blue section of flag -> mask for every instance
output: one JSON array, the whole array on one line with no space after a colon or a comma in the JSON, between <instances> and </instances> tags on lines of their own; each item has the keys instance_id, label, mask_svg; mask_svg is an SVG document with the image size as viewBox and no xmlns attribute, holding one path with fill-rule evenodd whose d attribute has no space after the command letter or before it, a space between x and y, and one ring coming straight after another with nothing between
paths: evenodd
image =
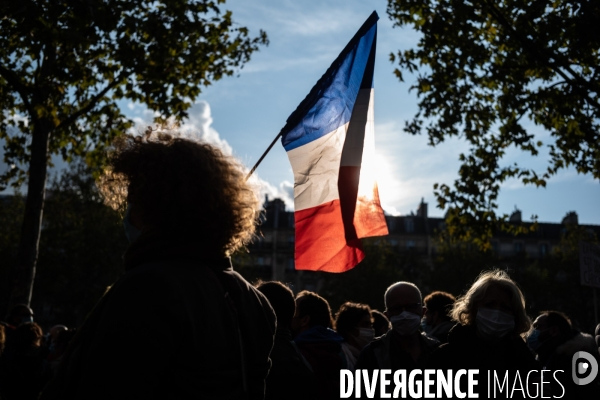
<instances>
[{"instance_id":1,"label":"blue section of flag","mask_svg":"<svg viewBox=\"0 0 600 400\"><path fill-rule=\"evenodd\" d=\"M372 75L373 71L368 71L370 77L365 77L369 56L375 41L377 15L375 11L342 52L300 105L288 119L286 126L282 130L282 143L286 151L292 150L317 139L333 131L349 122L356 99L361 86L368 82L372 85L373 80Z\"/></svg>"}]
</instances>

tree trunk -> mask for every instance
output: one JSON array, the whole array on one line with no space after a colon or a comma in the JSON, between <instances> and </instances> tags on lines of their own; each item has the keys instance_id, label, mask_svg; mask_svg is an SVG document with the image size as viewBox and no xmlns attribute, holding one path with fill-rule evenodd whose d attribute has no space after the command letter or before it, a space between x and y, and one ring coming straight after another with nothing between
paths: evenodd
<instances>
[{"instance_id":1,"label":"tree trunk","mask_svg":"<svg viewBox=\"0 0 600 400\"><path fill-rule=\"evenodd\" d=\"M17 257L17 263L14 267L13 271L12 288L9 303L9 307L19 304L30 305L38 255L39 245L47 176L48 154L51 122L43 119L37 121L33 131L31 147L31 155L27 188L27 194Z\"/></svg>"}]
</instances>

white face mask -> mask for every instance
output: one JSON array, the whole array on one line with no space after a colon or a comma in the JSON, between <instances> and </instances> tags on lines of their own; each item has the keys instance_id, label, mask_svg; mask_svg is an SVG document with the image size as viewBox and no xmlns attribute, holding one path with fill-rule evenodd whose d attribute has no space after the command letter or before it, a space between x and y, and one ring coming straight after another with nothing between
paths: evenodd
<instances>
[{"instance_id":1,"label":"white face mask","mask_svg":"<svg viewBox=\"0 0 600 400\"><path fill-rule=\"evenodd\" d=\"M514 316L501 311L482 307L478 309L476 317L476 324L479 331L482 335L489 338L498 339L503 337L514 329L515 325Z\"/></svg>"},{"instance_id":2,"label":"white face mask","mask_svg":"<svg viewBox=\"0 0 600 400\"><path fill-rule=\"evenodd\" d=\"M373 328L358 328L359 332L359 336L353 336L356 342L360 345L361 349L368 344L374 339L375 332Z\"/></svg>"},{"instance_id":3,"label":"white face mask","mask_svg":"<svg viewBox=\"0 0 600 400\"><path fill-rule=\"evenodd\" d=\"M375 330L372 328L359 328L359 337L369 341L369 342L373 340L375 334Z\"/></svg>"},{"instance_id":4,"label":"white face mask","mask_svg":"<svg viewBox=\"0 0 600 400\"><path fill-rule=\"evenodd\" d=\"M394 330L401 336L409 336L417 332L418 328L421 323L421 316L404 310L401 314L391 317L390 321Z\"/></svg>"}]
</instances>

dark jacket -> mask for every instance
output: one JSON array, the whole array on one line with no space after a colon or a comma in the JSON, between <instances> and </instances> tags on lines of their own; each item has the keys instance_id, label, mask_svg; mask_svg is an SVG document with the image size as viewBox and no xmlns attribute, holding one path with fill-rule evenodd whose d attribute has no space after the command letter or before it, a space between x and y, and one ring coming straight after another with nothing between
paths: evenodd
<instances>
[{"instance_id":1,"label":"dark jacket","mask_svg":"<svg viewBox=\"0 0 600 400\"><path fill-rule=\"evenodd\" d=\"M316 394L316 385L315 376L310 366L300 353L296 345L292 340L292 336L289 329L278 327L276 332L274 345L271 354L272 366L266 381L266 394L265 399L270 400L293 399L302 400L315 398Z\"/></svg>"},{"instance_id":2,"label":"dark jacket","mask_svg":"<svg viewBox=\"0 0 600 400\"><path fill-rule=\"evenodd\" d=\"M315 326L301 333L294 339L301 353L311 366L316 378L317 388L317 395L316 399L332 399L339 398L339 391L340 369L346 369L344 356L341 347L341 343L345 340L333 330L320 326Z\"/></svg>"},{"instance_id":3,"label":"dark jacket","mask_svg":"<svg viewBox=\"0 0 600 400\"><path fill-rule=\"evenodd\" d=\"M370 372L369 376L373 377L373 371L384 369L394 371L401 370L406 370L407 376L414 369L424 369L432 353L436 350L439 345L438 341L428 337L422 332L419 337L421 349L421 353L418 360L415 362L410 354L400 348L400 344L396 340L396 332L392 329L363 348L355 367L356 369L367 370ZM374 395L374 399L379 399L381 394L381 389L379 380L378 378ZM387 387L386 393L390 394L393 393L395 387L392 379L392 384Z\"/></svg>"},{"instance_id":4,"label":"dark jacket","mask_svg":"<svg viewBox=\"0 0 600 400\"><path fill-rule=\"evenodd\" d=\"M448 334L455 324L455 322L451 321L443 321L436 326L429 332L428 336L438 340L440 344L444 344L448 342Z\"/></svg>"},{"instance_id":5,"label":"dark jacket","mask_svg":"<svg viewBox=\"0 0 600 400\"><path fill-rule=\"evenodd\" d=\"M511 389L516 378L516 371L518 371L524 386L529 370L540 370L541 366L536 361L522 338L515 334L510 334L499 340L492 342L484 340L477 335L476 327L457 324L451 330L448 337L448 343L441 346L431 357L428 368L456 371L460 369L478 369L479 373L477 376L478 384L475 388L475 393L479 393L479 398L487 398L488 383L487 371L496 371L498 377L502 379L508 370L509 376L508 382ZM501 394L498 389L496 398L505 398L506 390ZM517 391L512 398L520 398L521 392ZM461 386L464 392L466 388L466 379ZM531 378L539 380L539 373Z\"/></svg>"},{"instance_id":6,"label":"dark jacket","mask_svg":"<svg viewBox=\"0 0 600 400\"><path fill-rule=\"evenodd\" d=\"M396 332L392 329L382 336L376 339L363 348L356 365L356 369L365 369L371 371L378 369L390 369L394 371L400 369L405 369L409 372L416 368L421 369L425 367L432 353L440 346L438 341L427 336L422 332L419 337L421 348L421 354L416 363L409 354L402 350L395 339Z\"/></svg>"},{"instance_id":7,"label":"dark jacket","mask_svg":"<svg viewBox=\"0 0 600 400\"><path fill-rule=\"evenodd\" d=\"M198 248L197 243L186 243L143 234L129 249L126 255L126 272L101 299L69 346L56 377L43 392L42 399L187 399L195 398L212 399L262 399L264 395L264 382L270 367L269 354L271 350L275 328L275 315L266 298L232 269L228 259L208 259Z\"/></svg>"},{"instance_id":8,"label":"dark jacket","mask_svg":"<svg viewBox=\"0 0 600 400\"><path fill-rule=\"evenodd\" d=\"M41 391L50 378L51 374L49 366L46 361L47 351L44 347L38 347L33 346L25 348L9 348L0 359L0 400L33 400L37 399Z\"/></svg>"},{"instance_id":9,"label":"dark jacket","mask_svg":"<svg viewBox=\"0 0 600 400\"><path fill-rule=\"evenodd\" d=\"M561 370L565 372L558 374L559 378L560 384L554 380L551 381L552 394L558 397L564 392L567 399L574 398L586 399L589 398L600 398L600 373L592 383L585 385L576 385L573 380L572 375L572 366L573 356L578 352L583 351L589 353L600 365L600 356L593 337L587 334L578 332L573 330L554 350L549 356L543 359L544 368L553 371Z\"/></svg>"}]
</instances>

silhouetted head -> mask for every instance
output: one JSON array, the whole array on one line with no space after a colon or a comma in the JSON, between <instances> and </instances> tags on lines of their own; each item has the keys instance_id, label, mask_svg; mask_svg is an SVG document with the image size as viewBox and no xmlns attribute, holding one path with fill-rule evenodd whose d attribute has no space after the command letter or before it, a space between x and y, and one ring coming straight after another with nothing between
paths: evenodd
<instances>
[{"instance_id":1,"label":"silhouetted head","mask_svg":"<svg viewBox=\"0 0 600 400\"><path fill-rule=\"evenodd\" d=\"M468 290L464 296L459 297L456 301L451 314L454 320L464 325L476 325L480 334L489 339L498 339L510 333L519 334L527 332L531 326L531 322L525 311L525 300L522 293L514 281L510 278L506 272L499 270L495 270L482 273Z\"/></svg>"},{"instance_id":2,"label":"silhouetted head","mask_svg":"<svg viewBox=\"0 0 600 400\"><path fill-rule=\"evenodd\" d=\"M426 311L424 315L425 323L434 327L445 321L449 321L452 319L450 315L455 301L455 297L449 293L441 291L435 291L425 297L424 304Z\"/></svg>"},{"instance_id":3,"label":"silhouetted head","mask_svg":"<svg viewBox=\"0 0 600 400\"><path fill-rule=\"evenodd\" d=\"M373 327L375 331L375 337L379 337L383 335L388 332L391 328L391 324L388 318L381 311L375 310L371 310L373 321Z\"/></svg>"},{"instance_id":4,"label":"silhouetted head","mask_svg":"<svg viewBox=\"0 0 600 400\"><path fill-rule=\"evenodd\" d=\"M296 306L293 293L290 288L278 281L270 281L268 282L262 282L257 285L257 289L266 297L274 310L277 318L277 328L279 329L283 328L290 329L292 320L295 313Z\"/></svg>"},{"instance_id":5,"label":"silhouetted head","mask_svg":"<svg viewBox=\"0 0 600 400\"><path fill-rule=\"evenodd\" d=\"M416 285L410 282L401 281L389 286L385 293L384 298L386 309L385 314L389 319L400 314L404 311L410 312L422 316L424 311L422 304L422 297L421 292Z\"/></svg>"},{"instance_id":6,"label":"silhouetted head","mask_svg":"<svg viewBox=\"0 0 600 400\"><path fill-rule=\"evenodd\" d=\"M336 314L335 325L335 329L348 343L361 350L364 346L372 341L375 335L372 322L371 310L369 306L365 304L347 302L342 304Z\"/></svg>"},{"instance_id":7,"label":"silhouetted head","mask_svg":"<svg viewBox=\"0 0 600 400\"><path fill-rule=\"evenodd\" d=\"M18 326L14 333L13 338L15 349L20 350L26 350L32 347L40 347L43 334L41 327L37 324L33 322L27 322Z\"/></svg>"},{"instance_id":8,"label":"silhouetted head","mask_svg":"<svg viewBox=\"0 0 600 400\"><path fill-rule=\"evenodd\" d=\"M50 338L51 341L56 341L56 339L60 332L68 330L68 328L64 325L53 325L55 326L51 327L49 331L48 331Z\"/></svg>"},{"instance_id":9,"label":"silhouetted head","mask_svg":"<svg viewBox=\"0 0 600 400\"><path fill-rule=\"evenodd\" d=\"M227 256L248 242L253 236L260 206L255 190L248 184L242 166L234 159L212 145L173 134L148 130L145 135L137 136L126 135L117 139L109 159L109 165L99 184L105 202L114 208L124 210L129 203L129 219L132 225L141 231L159 231L166 237L195 243L208 256Z\"/></svg>"},{"instance_id":10,"label":"silhouetted head","mask_svg":"<svg viewBox=\"0 0 600 400\"><path fill-rule=\"evenodd\" d=\"M18 327L20 324L28 322L34 322L34 314L32 309L28 306L24 304L18 304L13 306L9 312L6 318L6 322L14 327Z\"/></svg>"},{"instance_id":11,"label":"silhouetted head","mask_svg":"<svg viewBox=\"0 0 600 400\"><path fill-rule=\"evenodd\" d=\"M421 319L424 313L424 308L422 304L422 297L421 292L416 285L410 282L401 281L392 285L386 290L384 298L386 307L385 314L389 319L396 335L403 338L416 337L419 333L419 328L421 324Z\"/></svg>"},{"instance_id":12,"label":"silhouetted head","mask_svg":"<svg viewBox=\"0 0 600 400\"><path fill-rule=\"evenodd\" d=\"M324 298L313 292L304 290L297 294L296 299L296 313L292 321L292 330L295 335L314 326L322 326L326 328L333 328L333 323L331 309L328 302Z\"/></svg>"},{"instance_id":13,"label":"silhouetted head","mask_svg":"<svg viewBox=\"0 0 600 400\"><path fill-rule=\"evenodd\" d=\"M573 328L569 317L565 314L559 311L542 311L538 317L534 321L532 325L533 329L529 332L529 336L533 336L535 340L530 340L533 338L528 338L528 343L533 350L539 354L545 354L553 351L572 336Z\"/></svg>"}]
</instances>

